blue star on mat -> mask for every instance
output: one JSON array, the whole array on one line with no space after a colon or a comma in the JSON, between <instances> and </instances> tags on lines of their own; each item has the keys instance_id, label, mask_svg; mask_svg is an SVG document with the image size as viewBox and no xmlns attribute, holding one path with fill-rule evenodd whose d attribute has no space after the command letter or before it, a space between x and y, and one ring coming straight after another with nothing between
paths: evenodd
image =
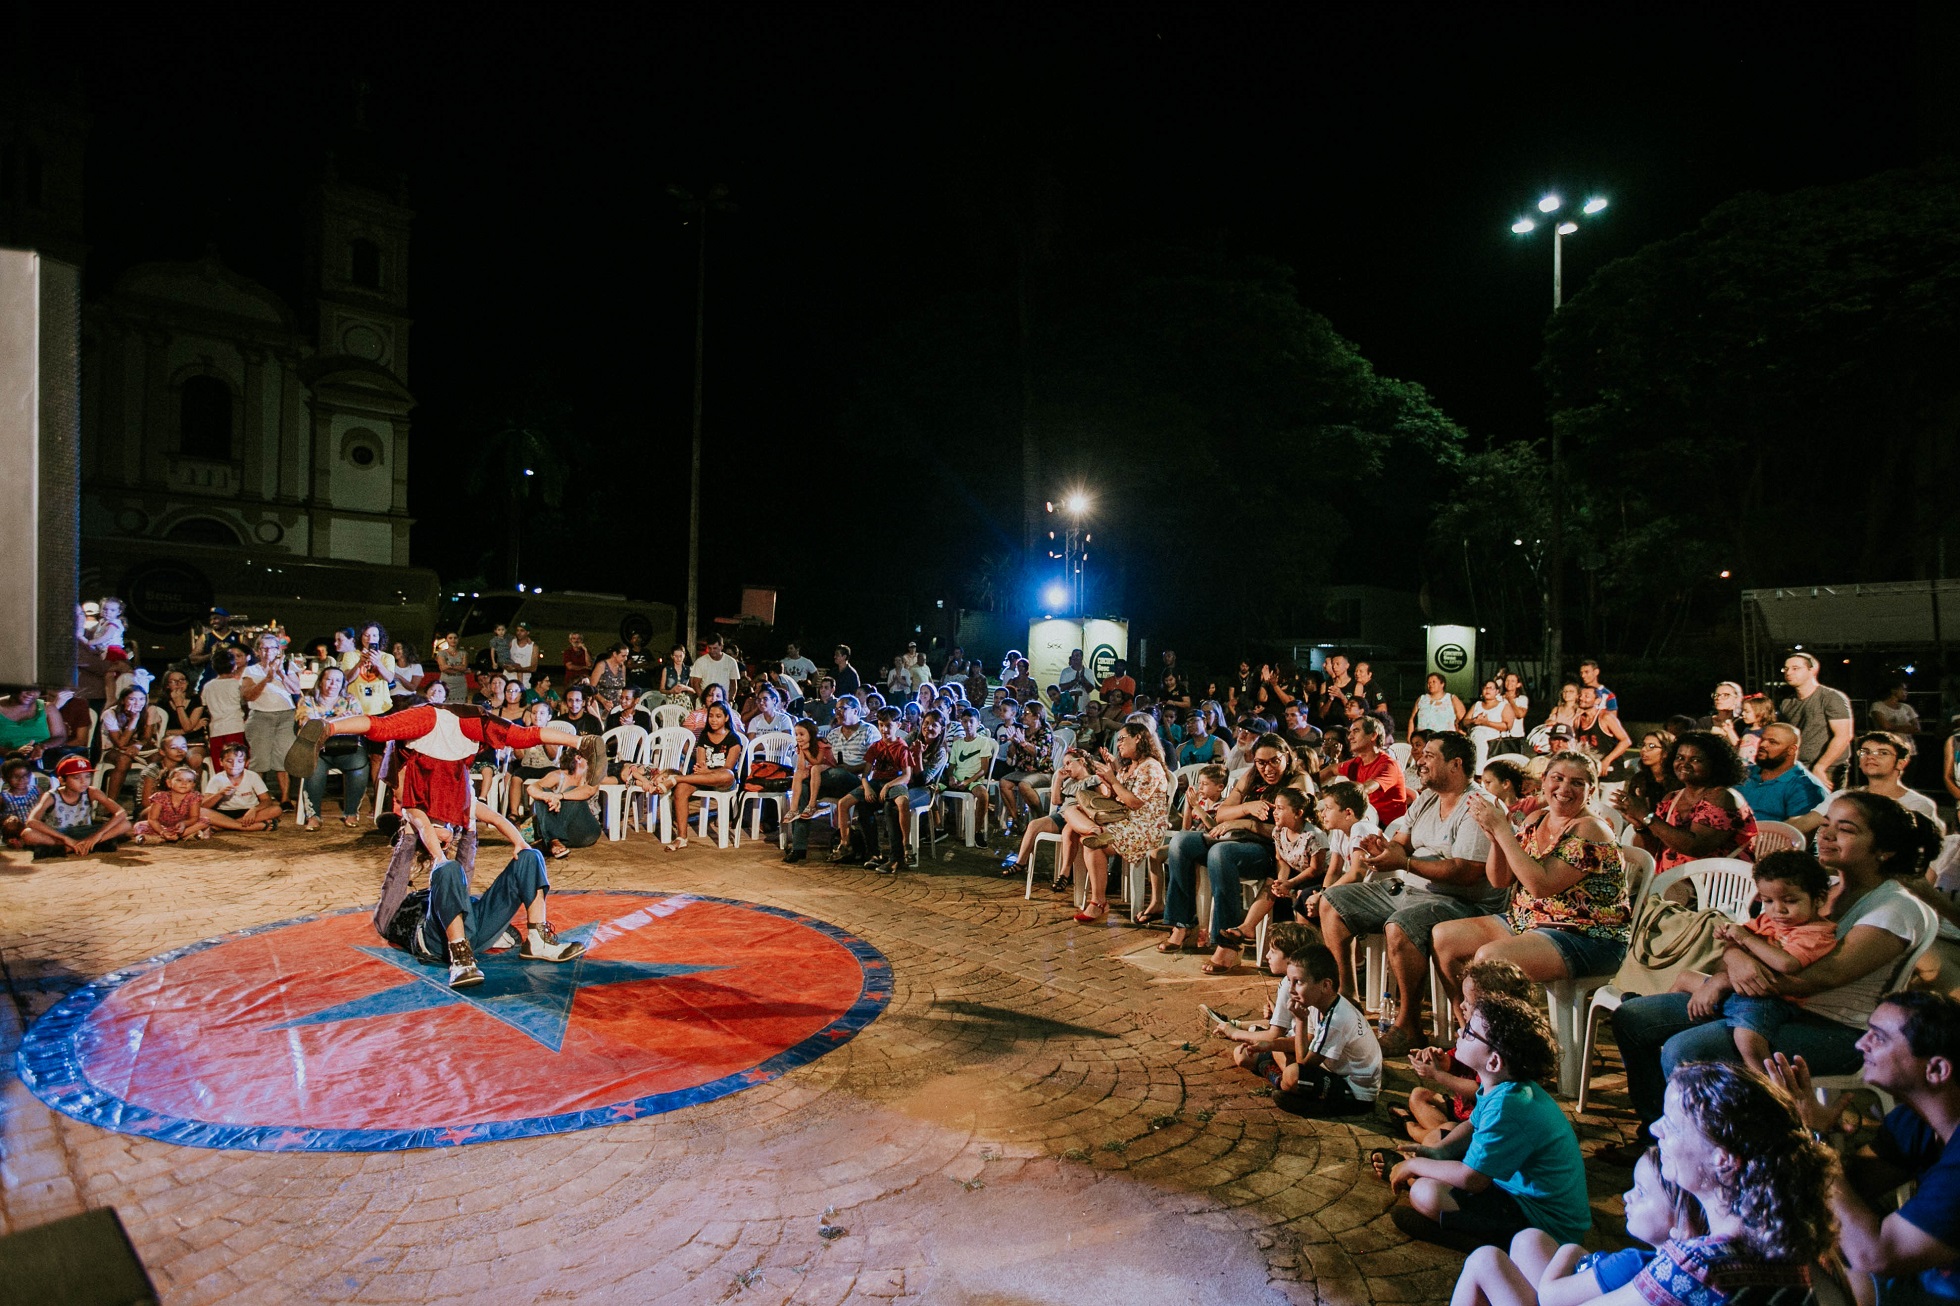
<instances>
[{"instance_id":1,"label":"blue star on mat","mask_svg":"<svg viewBox=\"0 0 1960 1306\"><path fill-rule=\"evenodd\" d=\"M363 952L408 973L410 981L273 1026L284 1029L424 1011L465 1003L525 1034L554 1053L560 1051L574 1000L580 989L681 977L728 968L714 965L663 964L601 959L587 955L567 963L522 960L517 949L477 958L485 979L483 984L460 990L449 988L446 967L424 965L411 954L392 947L358 947ZM581 942L599 926L597 922L560 933L560 940Z\"/></svg>"}]
</instances>

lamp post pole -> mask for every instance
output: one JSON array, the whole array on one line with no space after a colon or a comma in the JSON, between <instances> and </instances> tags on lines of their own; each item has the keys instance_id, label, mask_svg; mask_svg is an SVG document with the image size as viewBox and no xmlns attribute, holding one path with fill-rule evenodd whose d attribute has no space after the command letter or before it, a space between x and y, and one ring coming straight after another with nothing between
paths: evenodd
<instances>
[{"instance_id":1,"label":"lamp post pole","mask_svg":"<svg viewBox=\"0 0 1960 1306\"><path fill-rule=\"evenodd\" d=\"M1562 600L1564 483L1561 430L1555 419L1551 434L1551 497L1549 531L1549 556L1545 590L1544 673L1550 685L1557 686L1563 658L1562 640L1563 608ZM1555 314L1562 309L1562 238L1579 230L1576 221L1553 219L1553 306ZM1538 212L1549 215L1559 211L1563 201L1554 193L1538 201ZM1604 198L1592 197L1581 207L1584 215L1596 215L1609 206ZM1523 217L1512 225L1511 231L1521 235L1536 230L1537 220Z\"/></svg>"}]
</instances>

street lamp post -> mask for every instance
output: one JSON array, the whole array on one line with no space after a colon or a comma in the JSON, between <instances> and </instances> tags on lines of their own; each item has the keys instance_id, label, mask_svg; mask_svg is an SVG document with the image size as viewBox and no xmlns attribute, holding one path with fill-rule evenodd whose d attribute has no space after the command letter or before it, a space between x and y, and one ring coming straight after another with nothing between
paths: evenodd
<instances>
[{"instance_id":1,"label":"street lamp post","mask_svg":"<svg viewBox=\"0 0 1960 1306\"><path fill-rule=\"evenodd\" d=\"M1547 577L1544 646L1545 675L1554 684L1561 673L1562 649L1563 505L1564 498L1562 444L1559 425L1554 421L1551 438L1551 473L1550 554ZM1553 263L1553 307L1555 313L1562 308L1562 239L1580 230L1578 222L1567 219L1552 219L1554 252ZM1557 194L1547 194L1536 204L1539 213L1550 216L1560 210L1563 202ZM1581 214L1595 216L1608 207L1608 200L1594 195L1581 206ZM1526 216L1513 223L1510 230L1517 235L1529 234L1539 226L1538 220Z\"/></svg>"},{"instance_id":2,"label":"street lamp post","mask_svg":"<svg viewBox=\"0 0 1960 1306\"><path fill-rule=\"evenodd\" d=\"M1059 534L1060 551L1050 548L1049 556L1063 561L1063 585L1075 613L1080 616L1086 604L1086 570L1087 545L1094 538L1083 530L1083 520L1090 506L1087 494L1078 488L1069 492L1060 503L1059 508L1068 521ZM1045 505L1050 514L1057 512L1058 504L1049 500ZM1057 531L1051 530L1049 534L1050 541L1057 541Z\"/></svg>"}]
</instances>

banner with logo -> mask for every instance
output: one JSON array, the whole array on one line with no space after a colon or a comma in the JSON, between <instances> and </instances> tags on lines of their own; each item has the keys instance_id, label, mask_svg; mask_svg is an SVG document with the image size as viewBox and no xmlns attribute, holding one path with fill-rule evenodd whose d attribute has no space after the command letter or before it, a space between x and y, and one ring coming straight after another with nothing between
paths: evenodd
<instances>
[{"instance_id":1,"label":"banner with logo","mask_svg":"<svg viewBox=\"0 0 1960 1306\"><path fill-rule=\"evenodd\" d=\"M1127 620L1094 618L1080 620L1068 618L1044 618L1030 622L1027 649L1033 680L1045 692L1048 686L1057 684L1072 652L1079 649L1083 652L1085 665L1096 684L1109 676L1116 661L1129 657Z\"/></svg>"},{"instance_id":2,"label":"banner with logo","mask_svg":"<svg viewBox=\"0 0 1960 1306\"><path fill-rule=\"evenodd\" d=\"M1439 674L1444 677L1449 690L1467 704L1477 697L1476 628L1464 625L1431 625L1427 628L1427 672Z\"/></svg>"}]
</instances>

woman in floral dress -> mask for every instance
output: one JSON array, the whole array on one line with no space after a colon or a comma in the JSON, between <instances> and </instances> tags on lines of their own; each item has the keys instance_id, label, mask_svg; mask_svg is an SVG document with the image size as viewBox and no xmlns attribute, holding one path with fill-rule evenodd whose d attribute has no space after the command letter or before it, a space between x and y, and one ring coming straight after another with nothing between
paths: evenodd
<instances>
[{"instance_id":1,"label":"woman in floral dress","mask_svg":"<svg viewBox=\"0 0 1960 1306\"><path fill-rule=\"evenodd\" d=\"M1433 933L1434 954L1452 997L1460 996L1461 973L1474 960L1501 959L1517 964L1534 981L1547 982L1616 972L1624 959L1632 916L1623 852L1610 829L1587 806L1598 785L1598 766L1588 754L1566 750L1551 757L1541 786L1546 806L1514 832L1502 807L1479 796L1472 799L1472 814L1491 841L1485 874L1493 886L1511 888L1510 910L1503 916L1482 916L1440 923Z\"/></svg>"},{"instance_id":2,"label":"woman in floral dress","mask_svg":"<svg viewBox=\"0 0 1960 1306\"><path fill-rule=\"evenodd\" d=\"M1139 862L1161 847L1168 831L1171 783L1157 735L1149 726L1129 721L1115 735L1116 761L1098 761L1092 767L1104 791L1129 808L1130 815L1100 826L1080 804L1064 809L1064 816L1071 828L1084 835L1088 867L1087 902L1074 919L1086 923L1100 921L1108 912L1106 893L1109 852L1129 862Z\"/></svg>"}]
</instances>

